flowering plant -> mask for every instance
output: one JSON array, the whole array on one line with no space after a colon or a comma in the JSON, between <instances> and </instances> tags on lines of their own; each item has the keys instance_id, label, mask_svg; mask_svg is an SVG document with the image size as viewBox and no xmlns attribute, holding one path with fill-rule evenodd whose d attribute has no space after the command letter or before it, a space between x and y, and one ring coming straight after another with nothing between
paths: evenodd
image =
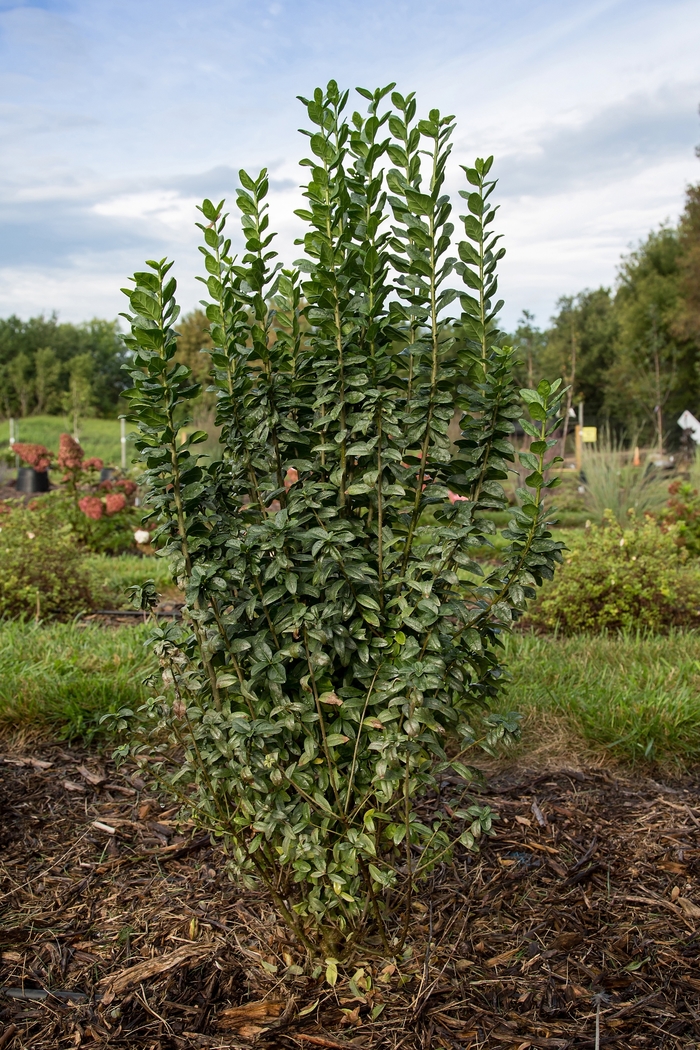
<instances>
[{"instance_id":1,"label":"flowering plant","mask_svg":"<svg viewBox=\"0 0 700 1050\"><path fill-rule=\"evenodd\" d=\"M42 473L47 471L52 459L52 453L42 445L29 443L15 443L12 447L14 452L26 463L35 470Z\"/></svg>"},{"instance_id":2,"label":"flowering plant","mask_svg":"<svg viewBox=\"0 0 700 1050\"><path fill-rule=\"evenodd\" d=\"M56 464L63 473L61 486L44 499L51 499L54 516L69 525L83 546L96 552L117 554L134 548L134 530L139 524L139 514L135 507L136 483L128 478L113 478L101 480L99 474L105 463L98 457L86 457L82 446L70 434L60 434ZM52 454L41 445L15 445L16 450L32 465L45 463L43 470L51 462Z\"/></svg>"}]
</instances>

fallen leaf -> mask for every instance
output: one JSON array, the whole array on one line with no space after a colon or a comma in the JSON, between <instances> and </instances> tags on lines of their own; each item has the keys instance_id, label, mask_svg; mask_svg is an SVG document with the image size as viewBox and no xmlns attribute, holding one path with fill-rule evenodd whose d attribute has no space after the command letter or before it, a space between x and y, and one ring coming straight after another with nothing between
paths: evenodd
<instances>
[{"instance_id":1,"label":"fallen leaf","mask_svg":"<svg viewBox=\"0 0 700 1050\"><path fill-rule=\"evenodd\" d=\"M532 821L528 818L521 815L515 815L514 820L519 824L528 827L532 827Z\"/></svg>"},{"instance_id":2,"label":"fallen leaf","mask_svg":"<svg viewBox=\"0 0 700 1050\"><path fill-rule=\"evenodd\" d=\"M687 898L681 897L679 896L676 901L677 904L681 909L685 918L690 919L700 919L700 906L699 906Z\"/></svg>"},{"instance_id":3,"label":"fallen leaf","mask_svg":"<svg viewBox=\"0 0 700 1050\"><path fill-rule=\"evenodd\" d=\"M486 961L485 965L490 968L494 968L504 963L509 960L518 952L519 948L514 948L498 955Z\"/></svg>"},{"instance_id":4,"label":"fallen leaf","mask_svg":"<svg viewBox=\"0 0 700 1050\"><path fill-rule=\"evenodd\" d=\"M30 757L27 761L34 768L40 771L43 771L53 767L54 763Z\"/></svg>"},{"instance_id":5,"label":"fallen leaf","mask_svg":"<svg viewBox=\"0 0 700 1050\"><path fill-rule=\"evenodd\" d=\"M565 932L559 934L551 943L548 947L554 949L559 949L570 950L583 942L584 938L579 932Z\"/></svg>"},{"instance_id":6,"label":"fallen leaf","mask_svg":"<svg viewBox=\"0 0 700 1050\"><path fill-rule=\"evenodd\" d=\"M687 870L688 870L687 865L672 861L668 861L658 864L658 869L675 874L686 874Z\"/></svg>"},{"instance_id":7,"label":"fallen leaf","mask_svg":"<svg viewBox=\"0 0 700 1050\"><path fill-rule=\"evenodd\" d=\"M106 775L89 769L86 765L77 766L77 771L87 782L93 786L99 786L105 783L107 779Z\"/></svg>"},{"instance_id":8,"label":"fallen leaf","mask_svg":"<svg viewBox=\"0 0 700 1050\"><path fill-rule=\"evenodd\" d=\"M75 793L85 793L86 789L84 785L73 782L69 780L65 780L62 784L65 790Z\"/></svg>"},{"instance_id":9,"label":"fallen leaf","mask_svg":"<svg viewBox=\"0 0 700 1050\"><path fill-rule=\"evenodd\" d=\"M455 963L455 967L458 972L464 972L470 968L475 965L474 961L466 959L460 959Z\"/></svg>"}]
</instances>

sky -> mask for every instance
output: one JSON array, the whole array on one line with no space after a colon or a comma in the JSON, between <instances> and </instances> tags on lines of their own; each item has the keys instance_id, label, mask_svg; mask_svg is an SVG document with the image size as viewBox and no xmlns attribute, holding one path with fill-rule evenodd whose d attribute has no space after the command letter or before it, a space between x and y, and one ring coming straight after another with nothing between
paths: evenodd
<instances>
[{"instance_id":1,"label":"sky","mask_svg":"<svg viewBox=\"0 0 700 1050\"><path fill-rule=\"evenodd\" d=\"M394 81L404 93L414 89L423 112L435 107L458 117L447 187L456 199L464 180L459 165L493 153L499 206L498 224L507 252L500 271L504 326L512 328L525 308L545 327L560 296L614 283L620 256L660 223L677 221L688 183L700 182L695 146L700 142L700 3L690 0L364 0L0 0L0 316L56 313L66 322L116 316L126 303L120 289L145 258L174 257L181 307L191 310L200 299L197 206L204 196L234 198L238 169L271 171L270 214L281 258L289 265L298 255L301 158L306 154L305 115L298 98L334 77L342 87L374 87ZM367 105L353 92L353 109Z\"/></svg>"}]
</instances>

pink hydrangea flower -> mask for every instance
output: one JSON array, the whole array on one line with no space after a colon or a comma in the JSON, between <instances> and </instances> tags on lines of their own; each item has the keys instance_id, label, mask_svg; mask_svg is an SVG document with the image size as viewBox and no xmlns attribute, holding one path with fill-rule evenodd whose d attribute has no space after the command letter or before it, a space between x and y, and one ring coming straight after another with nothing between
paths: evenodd
<instances>
[{"instance_id":1,"label":"pink hydrangea flower","mask_svg":"<svg viewBox=\"0 0 700 1050\"><path fill-rule=\"evenodd\" d=\"M89 518L93 520L98 520L102 517L103 511L103 504L101 499L96 496L85 496L79 500L78 506L83 513Z\"/></svg>"},{"instance_id":2,"label":"pink hydrangea flower","mask_svg":"<svg viewBox=\"0 0 700 1050\"><path fill-rule=\"evenodd\" d=\"M99 470L103 469L104 464L102 459L98 457L91 457L84 461L83 466L83 470L91 470L89 469Z\"/></svg>"},{"instance_id":3,"label":"pink hydrangea flower","mask_svg":"<svg viewBox=\"0 0 700 1050\"><path fill-rule=\"evenodd\" d=\"M112 515L119 512L125 508L126 504L126 499L123 493L110 493L105 496L106 515Z\"/></svg>"},{"instance_id":4,"label":"pink hydrangea flower","mask_svg":"<svg viewBox=\"0 0 700 1050\"><path fill-rule=\"evenodd\" d=\"M84 452L80 444L72 437L66 433L61 433L59 440L58 465L63 471L73 471L80 470L83 464Z\"/></svg>"},{"instance_id":5,"label":"pink hydrangea flower","mask_svg":"<svg viewBox=\"0 0 700 1050\"><path fill-rule=\"evenodd\" d=\"M38 444L22 443L16 442L12 447L15 454L19 455L21 459L38 472L45 472L50 464L52 457L52 453L42 445Z\"/></svg>"}]
</instances>

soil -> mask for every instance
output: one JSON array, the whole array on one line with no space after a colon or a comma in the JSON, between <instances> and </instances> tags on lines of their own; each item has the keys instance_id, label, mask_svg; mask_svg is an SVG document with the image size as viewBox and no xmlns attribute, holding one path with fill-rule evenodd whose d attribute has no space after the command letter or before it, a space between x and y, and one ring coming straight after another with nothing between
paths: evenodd
<instances>
[{"instance_id":1,"label":"soil","mask_svg":"<svg viewBox=\"0 0 700 1050\"><path fill-rule=\"evenodd\" d=\"M697 781L665 782L602 769L491 770L479 795L501 815L496 835L477 854L459 853L414 900L409 956L388 962L373 937L350 964L340 967L334 988L299 952L261 892L243 889L227 878L223 853L205 834L177 822L177 811L156 798L135 766L116 768L103 756L67 747L6 748L0 759L0 1050L106 1046L117 1048L365 1048L373 1050L584 1048L700 1049L700 788Z\"/></svg>"}]
</instances>

